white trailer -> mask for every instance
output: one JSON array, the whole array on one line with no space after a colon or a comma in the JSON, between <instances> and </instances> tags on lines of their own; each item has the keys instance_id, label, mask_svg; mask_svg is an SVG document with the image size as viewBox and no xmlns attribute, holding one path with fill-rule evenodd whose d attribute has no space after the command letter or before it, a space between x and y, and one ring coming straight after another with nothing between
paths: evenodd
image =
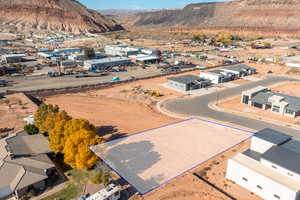
<instances>
[{"instance_id":1,"label":"white trailer","mask_svg":"<svg viewBox=\"0 0 300 200\"><path fill-rule=\"evenodd\" d=\"M121 188L121 187L114 184L111 184L96 193L91 195L92 196L87 197L86 200L119 200L121 196L120 194Z\"/></svg>"}]
</instances>

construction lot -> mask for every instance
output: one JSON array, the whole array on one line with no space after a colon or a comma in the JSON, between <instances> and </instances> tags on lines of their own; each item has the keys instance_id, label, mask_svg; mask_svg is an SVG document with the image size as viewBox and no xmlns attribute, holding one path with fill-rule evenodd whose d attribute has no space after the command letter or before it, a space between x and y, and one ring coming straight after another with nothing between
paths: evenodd
<instances>
[{"instance_id":1,"label":"construction lot","mask_svg":"<svg viewBox=\"0 0 300 200\"><path fill-rule=\"evenodd\" d=\"M124 138L111 141L99 146L91 147L94 152L122 177L137 189L140 194L145 194L158 187L168 182L172 179L193 168L238 144L252 136L251 132L246 131L223 125L197 119L191 119L181 122L172 124L140 133Z\"/></svg>"}]
</instances>

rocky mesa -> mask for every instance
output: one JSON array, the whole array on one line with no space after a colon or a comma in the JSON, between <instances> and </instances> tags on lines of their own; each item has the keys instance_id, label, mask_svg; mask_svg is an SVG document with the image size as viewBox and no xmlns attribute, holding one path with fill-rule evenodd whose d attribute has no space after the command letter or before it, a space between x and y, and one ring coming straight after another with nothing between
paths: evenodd
<instances>
[{"instance_id":1,"label":"rocky mesa","mask_svg":"<svg viewBox=\"0 0 300 200\"><path fill-rule=\"evenodd\" d=\"M85 32L97 33L122 30L124 28L112 19L108 19L97 11L93 10L87 8L76 0L0 0L0 23L3 26L12 27L16 30L36 30L55 31L72 32L76 33Z\"/></svg>"},{"instance_id":2,"label":"rocky mesa","mask_svg":"<svg viewBox=\"0 0 300 200\"><path fill-rule=\"evenodd\" d=\"M299 30L300 26L300 0L240 0L240 1L204 3L191 4L182 9L176 10L164 10L152 12L139 13L135 22L135 26L176 26L199 27L217 27L236 28L236 27L248 29L288 30Z\"/></svg>"}]
</instances>

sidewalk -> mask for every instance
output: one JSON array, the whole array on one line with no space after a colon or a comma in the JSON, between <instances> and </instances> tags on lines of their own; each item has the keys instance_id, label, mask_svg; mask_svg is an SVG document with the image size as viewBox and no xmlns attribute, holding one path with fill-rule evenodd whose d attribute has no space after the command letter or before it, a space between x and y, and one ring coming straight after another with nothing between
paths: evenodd
<instances>
[{"instance_id":1,"label":"sidewalk","mask_svg":"<svg viewBox=\"0 0 300 200\"><path fill-rule=\"evenodd\" d=\"M240 116L248 117L249 118L258 120L263 121L269 123L276 124L274 125L282 124L287 127L296 129L300 131L300 125L295 124L281 121L273 119L265 118L264 118L260 116L254 116L251 114L243 112L233 110L229 109L227 109L219 107L215 102L208 105L211 109L216 110L222 112L231 113Z\"/></svg>"}]
</instances>

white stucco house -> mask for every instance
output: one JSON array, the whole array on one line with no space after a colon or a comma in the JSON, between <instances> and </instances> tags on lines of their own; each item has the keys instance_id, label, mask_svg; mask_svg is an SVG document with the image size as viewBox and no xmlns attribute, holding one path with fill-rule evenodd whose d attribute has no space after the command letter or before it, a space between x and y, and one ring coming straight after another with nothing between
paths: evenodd
<instances>
[{"instance_id":1,"label":"white stucco house","mask_svg":"<svg viewBox=\"0 0 300 200\"><path fill-rule=\"evenodd\" d=\"M242 153L239 153L232 158L228 160L227 172L226 173L226 178L254 193L264 199L269 200L300 200L300 141L294 140L291 136L269 129L265 129L255 134L255 135L252 139L250 149Z\"/></svg>"}]
</instances>

